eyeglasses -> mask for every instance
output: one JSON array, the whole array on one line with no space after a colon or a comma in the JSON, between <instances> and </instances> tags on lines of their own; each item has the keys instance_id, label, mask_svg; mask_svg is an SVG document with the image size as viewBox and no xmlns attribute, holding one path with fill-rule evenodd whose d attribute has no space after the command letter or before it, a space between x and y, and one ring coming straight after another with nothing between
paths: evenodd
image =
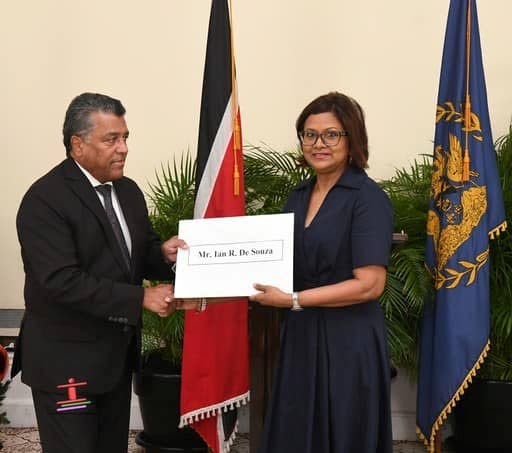
<instances>
[{"instance_id":1,"label":"eyeglasses","mask_svg":"<svg viewBox=\"0 0 512 453\"><path fill-rule=\"evenodd\" d=\"M328 147L336 146L340 141L342 136L347 136L348 132L344 131L334 130L327 130L321 133L320 134L314 131L310 130L306 130L299 133L299 138L302 144L306 146L314 146L320 137L324 145Z\"/></svg>"}]
</instances>

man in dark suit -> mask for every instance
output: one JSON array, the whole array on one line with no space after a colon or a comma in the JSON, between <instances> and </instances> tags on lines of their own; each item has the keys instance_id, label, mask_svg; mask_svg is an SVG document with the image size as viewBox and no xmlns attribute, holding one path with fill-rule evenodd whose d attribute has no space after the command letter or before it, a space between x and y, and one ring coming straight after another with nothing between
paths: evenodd
<instances>
[{"instance_id":1,"label":"man in dark suit","mask_svg":"<svg viewBox=\"0 0 512 453\"><path fill-rule=\"evenodd\" d=\"M174 310L173 287L167 283L148 288L141 287L142 279L170 280L170 261L175 261L177 248L183 243L175 237L162 244L151 226L144 197L135 182L123 176L127 147L128 131L124 117L125 110L120 101L100 94L84 93L73 100L67 110L63 130L67 158L31 186L23 198L17 217L17 227L25 273L25 311L13 365L13 376L22 369L22 380L31 387L44 453L119 453L127 451L132 369L138 366L142 306L165 317ZM56 388L74 381L87 385Z\"/></svg>"}]
</instances>

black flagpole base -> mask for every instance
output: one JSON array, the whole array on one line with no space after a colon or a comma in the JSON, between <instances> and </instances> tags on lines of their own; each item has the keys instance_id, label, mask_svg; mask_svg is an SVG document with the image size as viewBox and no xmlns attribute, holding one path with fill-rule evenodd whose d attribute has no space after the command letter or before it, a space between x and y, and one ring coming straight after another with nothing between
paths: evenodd
<instances>
[{"instance_id":1,"label":"black flagpole base","mask_svg":"<svg viewBox=\"0 0 512 453\"><path fill-rule=\"evenodd\" d=\"M208 451L207 446L194 446L196 447L188 446L181 447L179 446L165 446L154 444L148 439L143 431L138 433L135 439L136 444L144 448L146 453L207 453Z\"/></svg>"}]
</instances>

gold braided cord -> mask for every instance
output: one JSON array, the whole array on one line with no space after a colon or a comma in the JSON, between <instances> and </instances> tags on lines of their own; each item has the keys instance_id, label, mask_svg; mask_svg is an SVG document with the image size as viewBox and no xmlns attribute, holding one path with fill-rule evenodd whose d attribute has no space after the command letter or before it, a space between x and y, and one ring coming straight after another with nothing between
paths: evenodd
<instances>
[{"instance_id":1,"label":"gold braided cord","mask_svg":"<svg viewBox=\"0 0 512 453\"><path fill-rule=\"evenodd\" d=\"M490 341L488 341L473 367L466 376L454 395L448 403L443 409L433 425L429 438L428 439L417 425L416 431L418 436L424 443L429 453L435 453L435 438L443 423L447 419L447 415L450 414L455 406L467 389L483 363L490 349Z\"/></svg>"},{"instance_id":2,"label":"gold braided cord","mask_svg":"<svg viewBox=\"0 0 512 453\"><path fill-rule=\"evenodd\" d=\"M466 93L464 118L465 124L465 147L462 165L463 165L462 172L462 181L468 182L470 178L470 166L469 143L469 133L471 117L471 105L469 89L470 83L470 69L471 47L471 0L468 0L467 20L466 29Z\"/></svg>"},{"instance_id":3,"label":"gold braided cord","mask_svg":"<svg viewBox=\"0 0 512 453\"><path fill-rule=\"evenodd\" d=\"M233 192L235 196L238 196L240 192L240 176L238 164L238 151L241 150L241 141L240 137L241 133L240 126L238 119L238 102L237 89L236 74L234 50L234 38L232 14L232 1L230 0L229 3L230 38L231 52L231 63L232 103L231 101L232 109L233 135L234 170L233 168Z\"/></svg>"},{"instance_id":4,"label":"gold braided cord","mask_svg":"<svg viewBox=\"0 0 512 453\"><path fill-rule=\"evenodd\" d=\"M505 219L505 221L500 224L500 225L490 230L488 233L490 239L495 239L495 236L499 236L500 234L501 233L505 231L507 227L507 222Z\"/></svg>"}]
</instances>

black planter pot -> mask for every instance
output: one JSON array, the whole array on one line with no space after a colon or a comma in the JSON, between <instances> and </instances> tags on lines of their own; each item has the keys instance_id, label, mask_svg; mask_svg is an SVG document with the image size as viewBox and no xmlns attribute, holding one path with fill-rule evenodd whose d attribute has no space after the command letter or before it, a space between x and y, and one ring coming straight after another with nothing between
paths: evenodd
<instances>
[{"instance_id":1,"label":"black planter pot","mask_svg":"<svg viewBox=\"0 0 512 453\"><path fill-rule=\"evenodd\" d=\"M179 410L181 378L180 374L167 374L159 373L149 370L144 370L134 375L134 391L138 396L144 430L136 439L137 444L145 448L146 453L207 453L207 447L200 437L190 428L186 427L182 429L178 428L180 416Z\"/></svg>"},{"instance_id":2,"label":"black planter pot","mask_svg":"<svg viewBox=\"0 0 512 453\"><path fill-rule=\"evenodd\" d=\"M512 453L512 381L475 380L469 387L461 400L455 408L454 415L454 430L457 453Z\"/></svg>"}]
</instances>

